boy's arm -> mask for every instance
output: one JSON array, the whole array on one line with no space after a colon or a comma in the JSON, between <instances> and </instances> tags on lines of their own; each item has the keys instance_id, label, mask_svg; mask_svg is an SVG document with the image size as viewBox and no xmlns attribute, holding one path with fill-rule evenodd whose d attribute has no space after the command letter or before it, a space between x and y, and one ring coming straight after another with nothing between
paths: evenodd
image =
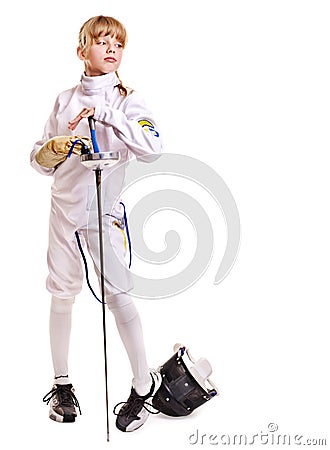
<instances>
[{"instance_id":1,"label":"boy's arm","mask_svg":"<svg viewBox=\"0 0 330 450\"><path fill-rule=\"evenodd\" d=\"M57 127L56 114L58 107L58 101L56 101L53 111L50 116L46 124L44 129L44 133L42 139L36 142L32 151L30 155L30 163L32 167L40 173L44 175L53 175L55 168L47 168L40 165L36 160L36 155L41 148L46 142L57 134Z\"/></svg>"},{"instance_id":2,"label":"boy's arm","mask_svg":"<svg viewBox=\"0 0 330 450\"><path fill-rule=\"evenodd\" d=\"M127 97L124 111L112 108L105 108L101 106L96 106L94 112L94 119L100 122L104 125L113 127L114 133L137 157L141 157L145 155L156 155L160 153L162 149L162 143L159 131L151 113L147 108L142 98L135 92Z\"/></svg>"}]
</instances>

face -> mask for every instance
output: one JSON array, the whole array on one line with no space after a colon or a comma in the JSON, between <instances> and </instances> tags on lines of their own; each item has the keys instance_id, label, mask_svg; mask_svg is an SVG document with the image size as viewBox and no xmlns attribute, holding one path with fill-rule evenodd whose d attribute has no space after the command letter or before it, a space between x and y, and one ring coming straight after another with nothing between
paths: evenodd
<instances>
[{"instance_id":1,"label":"face","mask_svg":"<svg viewBox=\"0 0 330 450\"><path fill-rule=\"evenodd\" d=\"M102 36L96 39L86 54L78 47L78 57L85 62L85 72L87 76L97 76L117 71L121 63L123 48L122 44L115 37L111 37L109 36Z\"/></svg>"}]
</instances>

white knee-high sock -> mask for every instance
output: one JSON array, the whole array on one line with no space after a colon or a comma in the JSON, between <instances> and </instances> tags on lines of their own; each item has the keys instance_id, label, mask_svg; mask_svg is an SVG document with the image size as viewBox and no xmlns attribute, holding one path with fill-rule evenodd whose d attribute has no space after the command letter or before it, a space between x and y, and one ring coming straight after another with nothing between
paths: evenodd
<instances>
[{"instance_id":1,"label":"white knee-high sock","mask_svg":"<svg viewBox=\"0 0 330 450\"><path fill-rule=\"evenodd\" d=\"M133 381L133 385L136 391L140 395L145 395L150 391L151 383L151 378L146 356L144 342L142 327L139 314L130 296L124 292L107 298L108 307L114 315L117 327L122 341L125 347L131 366L134 378Z\"/></svg>"},{"instance_id":2,"label":"white knee-high sock","mask_svg":"<svg viewBox=\"0 0 330 450\"><path fill-rule=\"evenodd\" d=\"M51 301L50 320L49 325L51 350L53 363L55 382L58 384L66 384L70 383L68 376L68 357L72 317L72 307L74 302L74 298L62 299L53 296Z\"/></svg>"}]
</instances>

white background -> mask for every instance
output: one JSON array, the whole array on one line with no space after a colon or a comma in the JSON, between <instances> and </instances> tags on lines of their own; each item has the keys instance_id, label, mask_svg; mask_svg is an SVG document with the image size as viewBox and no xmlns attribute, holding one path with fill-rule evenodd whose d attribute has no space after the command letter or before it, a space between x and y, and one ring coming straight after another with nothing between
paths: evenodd
<instances>
[{"instance_id":1,"label":"white background","mask_svg":"<svg viewBox=\"0 0 330 450\"><path fill-rule=\"evenodd\" d=\"M178 341L188 345L195 357L206 356L214 367L212 379L218 386L221 395L184 420L154 416L137 432L125 435L117 430L110 411L111 448L118 450L133 448L182 449L211 446L207 441L193 445L188 437L194 434L255 434L265 432L270 421L279 425L278 433L329 439L329 239L329 107L330 101L329 26L330 7L327 1L280 0L139 2L135 0L30 2L12 1L1 6L1 194L2 307L1 312L1 447L6 449L33 448L110 448L106 441L101 318L100 307L85 288L75 304L70 360L71 374L83 412L74 425L62 425L50 421L42 396L51 388L52 372L48 340L49 294L45 291L47 235L50 179L41 176L29 167L29 152L41 135L57 93L78 83L83 68L75 53L78 31L83 22L96 14L113 15L126 25L130 39L120 72L123 82L141 92L160 122L166 151L190 155L213 167L227 183L236 201L242 222L242 241L237 261L227 278L217 287L212 282L220 260L224 230L220 211L211 206L209 214L219 226L214 229L217 245L214 258L204 276L189 290L173 298L155 301L137 300L144 327L146 345L151 366L158 366L172 356L172 345ZM129 395L131 373L110 313L108 317L110 409Z\"/></svg>"}]
</instances>

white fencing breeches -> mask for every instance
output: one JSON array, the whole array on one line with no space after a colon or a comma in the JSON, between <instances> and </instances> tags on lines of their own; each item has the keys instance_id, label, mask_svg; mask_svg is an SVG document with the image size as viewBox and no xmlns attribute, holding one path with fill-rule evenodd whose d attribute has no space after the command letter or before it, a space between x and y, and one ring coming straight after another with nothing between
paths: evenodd
<instances>
[{"instance_id":1,"label":"white fencing breeches","mask_svg":"<svg viewBox=\"0 0 330 450\"><path fill-rule=\"evenodd\" d=\"M134 377L133 384L138 393L142 395L149 391L151 380L148 365L146 359L143 335L139 314L131 298L127 293L132 287L131 279L125 263L125 252L123 231L113 224L111 216L103 216L104 270L106 300L109 308L114 315L117 327L128 356ZM50 315L50 331L51 349L55 376L58 383L68 383L68 354L70 338L72 308L75 296L81 291L83 276L81 256L74 235L68 241L64 236L60 224L52 219L50 227L48 257L49 275L47 281L47 287L52 295L52 299ZM99 276L98 224L95 223L79 230L79 235L83 238L94 264L95 271Z\"/></svg>"},{"instance_id":2,"label":"white fencing breeches","mask_svg":"<svg viewBox=\"0 0 330 450\"><path fill-rule=\"evenodd\" d=\"M46 285L49 292L55 297L67 299L75 296L81 291L84 275L82 268L82 260L77 243L74 228L68 237L62 228L60 218L57 219L56 213L52 212L49 228L49 241L47 257L49 272ZM133 288L132 278L127 266L125 259L126 252L125 245L125 238L123 230L116 225L117 221L112 216L105 214L102 219L103 235L104 269L105 288L108 293L112 295L122 292L127 292ZM99 276L100 271L99 250L99 234L97 221L92 221L82 227L78 231L82 244L86 244L87 250L93 261L96 272Z\"/></svg>"}]
</instances>

